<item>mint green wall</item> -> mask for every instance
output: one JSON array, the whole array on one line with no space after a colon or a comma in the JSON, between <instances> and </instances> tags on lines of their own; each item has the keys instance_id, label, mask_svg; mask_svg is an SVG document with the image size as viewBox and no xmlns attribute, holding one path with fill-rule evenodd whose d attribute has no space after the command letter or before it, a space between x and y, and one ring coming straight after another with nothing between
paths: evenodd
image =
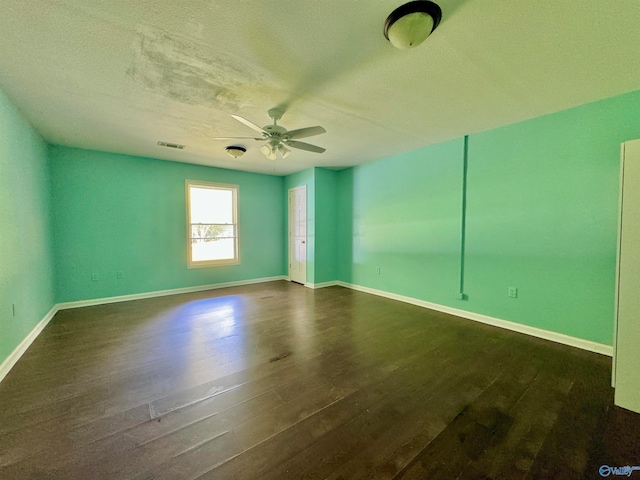
<instances>
[{"instance_id":1,"label":"mint green wall","mask_svg":"<svg viewBox=\"0 0 640 480\"><path fill-rule=\"evenodd\" d=\"M612 342L620 142L640 137L640 95L638 91L469 137L465 282L466 301L458 300L463 139L432 146L339 172L338 271L340 280L607 344ZM518 287L518 299L507 298L507 287Z\"/></svg>"},{"instance_id":2,"label":"mint green wall","mask_svg":"<svg viewBox=\"0 0 640 480\"><path fill-rule=\"evenodd\" d=\"M50 234L49 175L47 163L47 145L4 94L0 91L0 365L54 305ZM15 304L15 317L13 313L13 304Z\"/></svg>"},{"instance_id":3,"label":"mint green wall","mask_svg":"<svg viewBox=\"0 0 640 480\"><path fill-rule=\"evenodd\" d=\"M285 209L288 201L288 190L304 185L307 189L307 282L314 284L337 280L338 234L337 212L338 206L338 172L318 167L314 167L288 176L284 178L285 190L284 195ZM284 244L285 269L288 269L288 242ZM288 214L285 213L285 238L288 238Z\"/></svg>"},{"instance_id":4,"label":"mint green wall","mask_svg":"<svg viewBox=\"0 0 640 480\"><path fill-rule=\"evenodd\" d=\"M351 283L352 281L353 247L353 205L354 201L353 196L354 168L349 168L337 172L337 205L338 205L336 217L337 223L337 234L336 279Z\"/></svg>"},{"instance_id":5,"label":"mint green wall","mask_svg":"<svg viewBox=\"0 0 640 480\"><path fill-rule=\"evenodd\" d=\"M606 344L612 344L620 148L621 142L640 136L640 92L635 92L473 136L470 140L469 159L466 283L470 310ZM508 286L518 287L518 299L509 299L506 294Z\"/></svg>"},{"instance_id":6,"label":"mint green wall","mask_svg":"<svg viewBox=\"0 0 640 480\"><path fill-rule=\"evenodd\" d=\"M284 205L285 217L283 227L284 234L283 251L284 259L283 264L288 276L288 190L294 188L301 186L306 186L307 196L307 269L306 275L308 283L314 283L315 271L315 173L315 169L312 168L284 177Z\"/></svg>"},{"instance_id":7,"label":"mint green wall","mask_svg":"<svg viewBox=\"0 0 640 480\"><path fill-rule=\"evenodd\" d=\"M340 210L345 212L340 218L340 280L377 289L440 303L450 303L457 291L459 279L460 247L460 229L463 141L459 139L410 152L340 172ZM354 220L349 225L349 212Z\"/></svg>"},{"instance_id":8,"label":"mint green wall","mask_svg":"<svg viewBox=\"0 0 640 480\"><path fill-rule=\"evenodd\" d=\"M7 357L55 303L287 274L286 193L289 188L306 184L308 200L308 281L318 283L337 279L603 343L612 343L612 331L620 142L640 137L640 91L479 134L469 136L465 287L468 301L456 300L459 280L463 139L458 139L338 172L314 168L284 178L63 147L49 147L0 92L0 361ZM241 265L189 270L186 266L184 179L240 184ZM506 297L509 286L519 288L517 300Z\"/></svg>"},{"instance_id":9,"label":"mint green wall","mask_svg":"<svg viewBox=\"0 0 640 480\"><path fill-rule=\"evenodd\" d=\"M51 147L53 226L55 264L57 273L56 294L58 302L73 301L281 275L285 274L282 245L284 241L282 225L284 216L282 201L283 178L278 177L64 147ZM186 265L186 232L185 179L239 184L239 203L240 265L190 269ZM94 273L98 274L98 281L91 281ZM123 272L122 279L116 278L119 271Z\"/></svg>"},{"instance_id":10,"label":"mint green wall","mask_svg":"<svg viewBox=\"0 0 640 480\"><path fill-rule=\"evenodd\" d=\"M338 185L337 183L338 175L337 171L316 167L315 172L315 256L315 267L314 284L337 280L337 258L338 252L337 211L338 207L337 198Z\"/></svg>"}]
</instances>

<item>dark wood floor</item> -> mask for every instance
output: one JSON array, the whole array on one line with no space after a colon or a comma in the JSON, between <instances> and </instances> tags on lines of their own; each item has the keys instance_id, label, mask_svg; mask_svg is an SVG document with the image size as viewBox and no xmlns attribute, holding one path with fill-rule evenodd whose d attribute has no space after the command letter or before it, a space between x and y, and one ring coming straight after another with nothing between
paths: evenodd
<instances>
[{"instance_id":1,"label":"dark wood floor","mask_svg":"<svg viewBox=\"0 0 640 480\"><path fill-rule=\"evenodd\" d=\"M339 287L312 290L283 281L264 284L62 311L53 320L0 385L0 478L5 479L338 479L380 478L411 479L569 479L600 478L599 466L640 465L640 416L612 406L609 358Z\"/></svg>"}]
</instances>

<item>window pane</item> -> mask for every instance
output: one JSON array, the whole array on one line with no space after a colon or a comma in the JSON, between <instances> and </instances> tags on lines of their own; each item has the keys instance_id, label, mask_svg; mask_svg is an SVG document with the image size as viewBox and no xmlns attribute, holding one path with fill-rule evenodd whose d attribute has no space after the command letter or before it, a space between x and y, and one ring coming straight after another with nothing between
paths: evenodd
<instances>
[{"instance_id":1,"label":"window pane","mask_svg":"<svg viewBox=\"0 0 640 480\"><path fill-rule=\"evenodd\" d=\"M191 211L191 216L190 223L221 224L233 224L233 194L231 190L227 190L190 186Z\"/></svg>"},{"instance_id":2,"label":"window pane","mask_svg":"<svg viewBox=\"0 0 640 480\"><path fill-rule=\"evenodd\" d=\"M197 238L216 239L222 237L235 237L235 225L221 225L201 224L191 226L191 238Z\"/></svg>"},{"instance_id":3,"label":"window pane","mask_svg":"<svg viewBox=\"0 0 640 480\"><path fill-rule=\"evenodd\" d=\"M238 263L238 230L236 214L238 186L234 185L201 183L187 181L188 199L187 240L189 253L188 267L212 266L219 262L223 264L233 264Z\"/></svg>"},{"instance_id":4,"label":"window pane","mask_svg":"<svg viewBox=\"0 0 640 480\"><path fill-rule=\"evenodd\" d=\"M192 261L218 260L233 259L235 258L235 238L227 238L229 239L207 240L192 240Z\"/></svg>"}]
</instances>

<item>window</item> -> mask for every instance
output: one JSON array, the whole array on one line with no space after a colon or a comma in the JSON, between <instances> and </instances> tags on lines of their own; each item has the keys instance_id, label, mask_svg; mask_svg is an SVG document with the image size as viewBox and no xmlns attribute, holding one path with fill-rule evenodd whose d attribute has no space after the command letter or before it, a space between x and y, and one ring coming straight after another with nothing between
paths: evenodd
<instances>
[{"instance_id":1,"label":"window","mask_svg":"<svg viewBox=\"0 0 640 480\"><path fill-rule=\"evenodd\" d=\"M235 264L239 263L238 240L237 205L238 197L238 185L231 185L200 182L187 180L186 184L187 208L187 238L188 268Z\"/></svg>"}]
</instances>

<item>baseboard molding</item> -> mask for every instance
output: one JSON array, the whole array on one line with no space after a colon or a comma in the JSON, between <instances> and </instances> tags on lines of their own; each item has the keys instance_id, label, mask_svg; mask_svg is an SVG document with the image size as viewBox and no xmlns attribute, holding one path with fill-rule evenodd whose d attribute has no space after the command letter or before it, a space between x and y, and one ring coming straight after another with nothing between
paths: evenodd
<instances>
[{"instance_id":1,"label":"baseboard molding","mask_svg":"<svg viewBox=\"0 0 640 480\"><path fill-rule=\"evenodd\" d=\"M331 286L339 286L411 304L509 330L533 336L604 355L613 356L613 346L598 343L558 333L484 315L466 311L380 290L340 281L332 281L315 284L307 283L307 287L313 289L323 288ZM274 276L240 281L219 283L136 294L55 304L51 309L0 365L0 380L1 382L33 342L59 310L134 300L231 287L261 283L280 280L288 280L287 276Z\"/></svg>"},{"instance_id":2,"label":"baseboard molding","mask_svg":"<svg viewBox=\"0 0 640 480\"><path fill-rule=\"evenodd\" d=\"M142 293L102 298L61 303L57 304L59 310L69 309L113 303L172 295L197 292L209 290L262 283L280 280L285 280L287 276L274 276L245 280L219 283L172 289Z\"/></svg>"},{"instance_id":3,"label":"baseboard molding","mask_svg":"<svg viewBox=\"0 0 640 480\"><path fill-rule=\"evenodd\" d=\"M608 356L613 356L613 347L608 345L598 343L550 331L513 322L463 310L441 305L413 298L384 291L349 283L339 281L334 284L347 288L407 303L434 310L490 325L548 340L570 346Z\"/></svg>"},{"instance_id":4,"label":"baseboard molding","mask_svg":"<svg viewBox=\"0 0 640 480\"><path fill-rule=\"evenodd\" d=\"M180 288L136 294L102 298L70 302L66 302L55 304L43 318L0 365L0 383L59 310L70 309L112 303L186 293L261 283L286 279L286 276L273 276L246 280Z\"/></svg>"},{"instance_id":5,"label":"baseboard molding","mask_svg":"<svg viewBox=\"0 0 640 480\"><path fill-rule=\"evenodd\" d=\"M315 283L317 284L307 282L305 285L307 288L316 289L339 285L337 281L329 281L327 282Z\"/></svg>"},{"instance_id":6,"label":"baseboard molding","mask_svg":"<svg viewBox=\"0 0 640 480\"><path fill-rule=\"evenodd\" d=\"M33 342L44 329L58 311L58 306L54 305L51 309L38 323L31 331L0 365L0 382L1 382Z\"/></svg>"}]
</instances>

